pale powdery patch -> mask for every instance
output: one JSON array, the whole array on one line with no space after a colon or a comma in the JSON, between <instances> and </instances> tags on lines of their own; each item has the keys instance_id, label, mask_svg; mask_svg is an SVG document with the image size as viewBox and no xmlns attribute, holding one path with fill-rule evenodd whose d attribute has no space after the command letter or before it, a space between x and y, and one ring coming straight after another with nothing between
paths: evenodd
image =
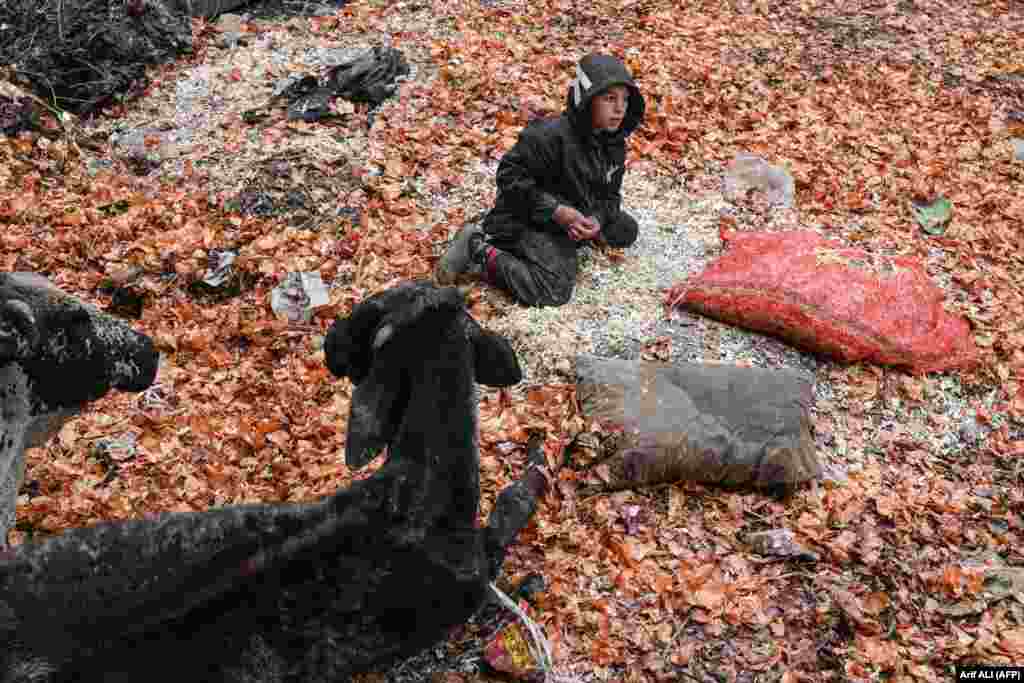
<instances>
[{"instance_id":1,"label":"pale powdery patch","mask_svg":"<svg viewBox=\"0 0 1024 683\"><path fill-rule=\"evenodd\" d=\"M507 337L521 358L526 382L564 381L571 377L573 361L578 353L589 353L605 357L638 358L644 345L667 335L674 337L674 357L687 357L700 345L700 332L686 314L668 314L663 304L664 290L701 269L719 252L718 216L727 205L719 194L692 199L682 188L667 192L648 185L629 195L630 204L623 207L637 219L640 227L636 244L620 252L623 258L614 262L607 254L588 248L581 249L576 288L569 303L554 308L526 308L503 301L497 306L508 313L489 322L489 328ZM504 299L503 295L489 291L487 296Z\"/></svg>"}]
</instances>

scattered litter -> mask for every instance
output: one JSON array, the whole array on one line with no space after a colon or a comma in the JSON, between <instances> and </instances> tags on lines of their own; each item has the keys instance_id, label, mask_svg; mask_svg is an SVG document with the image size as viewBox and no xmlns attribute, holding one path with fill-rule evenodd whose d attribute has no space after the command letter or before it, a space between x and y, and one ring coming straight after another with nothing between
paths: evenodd
<instances>
[{"instance_id":1,"label":"scattered litter","mask_svg":"<svg viewBox=\"0 0 1024 683\"><path fill-rule=\"evenodd\" d=\"M797 542L794 534L791 530L782 528L749 533L743 538L752 551L761 555L795 559L812 562L818 561L819 556L801 545Z\"/></svg>"},{"instance_id":2,"label":"scattered litter","mask_svg":"<svg viewBox=\"0 0 1024 683\"><path fill-rule=\"evenodd\" d=\"M944 197L940 197L930 203L916 200L911 200L911 210L915 219L924 231L931 235L942 235L945 231L952 216L952 202Z\"/></svg>"},{"instance_id":3,"label":"scattered litter","mask_svg":"<svg viewBox=\"0 0 1024 683\"><path fill-rule=\"evenodd\" d=\"M640 505L626 505L621 512L622 521L627 535L636 535L639 530L639 520L641 509Z\"/></svg>"},{"instance_id":4,"label":"scattered litter","mask_svg":"<svg viewBox=\"0 0 1024 683\"><path fill-rule=\"evenodd\" d=\"M527 615L515 602L492 583L490 588L502 605L514 613L520 622L514 622L503 628L485 648L484 659L491 666L497 670L517 677L543 681L543 683L578 683L582 680L574 675L558 672L553 665L550 645L540 626Z\"/></svg>"},{"instance_id":5,"label":"scattered litter","mask_svg":"<svg viewBox=\"0 0 1024 683\"><path fill-rule=\"evenodd\" d=\"M237 296L241 293L245 285L251 281L246 272L236 269L234 265L238 254L237 250L229 249L212 249L207 252L207 265L202 278L191 281L187 287L190 294L197 297L221 301Z\"/></svg>"},{"instance_id":6,"label":"scattered litter","mask_svg":"<svg viewBox=\"0 0 1024 683\"><path fill-rule=\"evenodd\" d=\"M161 382L157 381L139 395L137 401L141 410L156 409L166 410L172 407L172 403L176 403L172 396L172 389Z\"/></svg>"},{"instance_id":7,"label":"scattered litter","mask_svg":"<svg viewBox=\"0 0 1024 683\"><path fill-rule=\"evenodd\" d=\"M330 67L322 77L312 75L296 76L278 81L269 105L280 99L288 102L288 119L310 122L353 113L352 102L364 102L376 107L394 94L397 89L399 79L410 74L410 66L401 51L391 47L377 46L364 51L352 60ZM264 114L262 107L245 112L244 118L248 122L258 121ZM336 102L335 98L341 98L347 102Z\"/></svg>"},{"instance_id":8,"label":"scattered litter","mask_svg":"<svg viewBox=\"0 0 1024 683\"><path fill-rule=\"evenodd\" d=\"M821 480L824 485L829 488L835 488L845 485L849 482L849 477L848 470L844 465L836 463L825 463L822 467L822 473Z\"/></svg>"},{"instance_id":9,"label":"scattered litter","mask_svg":"<svg viewBox=\"0 0 1024 683\"><path fill-rule=\"evenodd\" d=\"M229 281L233 273L233 265L237 257L237 251L229 250L214 250L209 253L209 260L210 264L200 282L212 288L217 288Z\"/></svg>"},{"instance_id":10,"label":"scattered litter","mask_svg":"<svg viewBox=\"0 0 1024 683\"><path fill-rule=\"evenodd\" d=\"M95 441L92 446L94 456L98 458L108 458L116 462L123 462L132 458L136 455L137 449L137 439L135 434L130 431L118 437L104 437Z\"/></svg>"},{"instance_id":11,"label":"scattered litter","mask_svg":"<svg viewBox=\"0 0 1024 683\"><path fill-rule=\"evenodd\" d=\"M272 291L271 298L271 307L275 314L292 322L309 322L315 309L329 303L329 297L327 289L318 272L292 272L287 274L281 284Z\"/></svg>"},{"instance_id":12,"label":"scattered litter","mask_svg":"<svg viewBox=\"0 0 1024 683\"><path fill-rule=\"evenodd\" d=\"M113 134L110 139L112 144L126 157L133 158L141 158L146 156L147 152L145 141L146 135L150 132L145 129L132 129L134 130L119 131Z\"/></svg>"},{"instance_id":13,"label":"scattered litter","mask_svg":"<svg viewBox=\"0 0 1024 683\"><path fill-rule=\"evenodd\" d=\"M334 105L336 95L327 89L318 89L313 92L292 103L288 108L287 115L288 120L301 120L309 123L330 118L351 112ZM353 105L349 104L349 109Z\"/></svg>"},{"instance_id":14,"label":"scattered litter","mask_svg":"<svg viewBox=\"0 0 1024 683\"><path fill-rule=\"evenodd\" d=\"M484 654L484 660L495 670L512 676L518 679L535 677L540 670L539 664L536 659L531 645L518 622L512 622L501 629L485 647Z\"/></svg>"},{"instance_id":15,"label":"scattered litter","mask_svg":"<svg viewBox=\"0 0 1024 683\"><path fill-rule=\"evenodd\" d=\"M795 183L790 173L783 168L772 165L758 156L747 153L739 153L726 171L724 178L724 195L731 200L743 198L749 190L759 190L764 192L769 201L790 208L794 205Z\"/></svg>"}]
</instances>

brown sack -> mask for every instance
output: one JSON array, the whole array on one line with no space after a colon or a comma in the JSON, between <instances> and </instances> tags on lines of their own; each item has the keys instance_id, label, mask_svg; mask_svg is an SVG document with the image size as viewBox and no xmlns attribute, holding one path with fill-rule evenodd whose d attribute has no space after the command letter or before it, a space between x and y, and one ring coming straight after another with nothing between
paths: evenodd
<instances>
[{"instance_id":1,"label":"brown sack","mask_svg":"<svg viewBox=\"0 0 1024 683\"><path fill-rule=\"evenodd\" d=\"M629 486L686 480L735 486L786 487L820 477L821 469L815 453L808 408L813 400L812 379L798 371L684 363L673 364L598 358L588 355L577 356L577 391L582 413L587 418L599 420L603 429L619 433L606 448L614 486Z\"/></svg>"}]
</instances>

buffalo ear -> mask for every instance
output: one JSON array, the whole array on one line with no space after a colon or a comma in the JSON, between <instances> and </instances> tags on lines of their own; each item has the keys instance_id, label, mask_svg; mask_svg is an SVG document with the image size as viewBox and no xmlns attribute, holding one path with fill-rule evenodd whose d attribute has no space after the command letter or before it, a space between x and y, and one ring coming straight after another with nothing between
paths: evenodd
<instances>
[{"instance_id":1,"label":"buffalo ear","mask_svg":"<svg viewBox=\"0 0 1024 683\"><path fill-rule=\"evenodd\" d=\"M472 340L474 348L475 378L478 383L495 387L504 387L516 384L522 380L522 371L516 354L509 342L503 337L497 334L481 328L474 322L475 330L472 334Z\"/></svg>"},{"instance_id":2,"label":"buffalo ear","mask_svg":"<svg viewBox=\"0 0 1024 683\"><path fill-rule=\"evenodd\" d=\"M373 336L385 312L379 302L372 298L363 301L356 305L348 317L336 319L329 329L324 343L325 361L328 368L337 378L348 377L355 384L361 383L369 371L372 360L372 348Z\"/></svg>"}]
</instances>

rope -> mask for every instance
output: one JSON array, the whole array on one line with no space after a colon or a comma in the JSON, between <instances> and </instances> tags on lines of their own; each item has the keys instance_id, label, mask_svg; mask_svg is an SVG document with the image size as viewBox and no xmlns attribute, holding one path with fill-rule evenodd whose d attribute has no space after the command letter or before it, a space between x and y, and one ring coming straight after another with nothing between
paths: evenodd
<instances>
[{"instance_id":1,"label":"rope","mask_svg":"<svg viewBox=\"0 0 1024 683\"><path fill-rule=\"evenodd\" d=\"M544 683L583 683L582 679L572 675L559 673L554 670L550 646L539 625L534 621L520 608L518 604L498 588L495 584L491 582L490 588L500 602L517 616L530 636L527 642L532 657L544 674Z\"/></svg>"}]
</instances>

